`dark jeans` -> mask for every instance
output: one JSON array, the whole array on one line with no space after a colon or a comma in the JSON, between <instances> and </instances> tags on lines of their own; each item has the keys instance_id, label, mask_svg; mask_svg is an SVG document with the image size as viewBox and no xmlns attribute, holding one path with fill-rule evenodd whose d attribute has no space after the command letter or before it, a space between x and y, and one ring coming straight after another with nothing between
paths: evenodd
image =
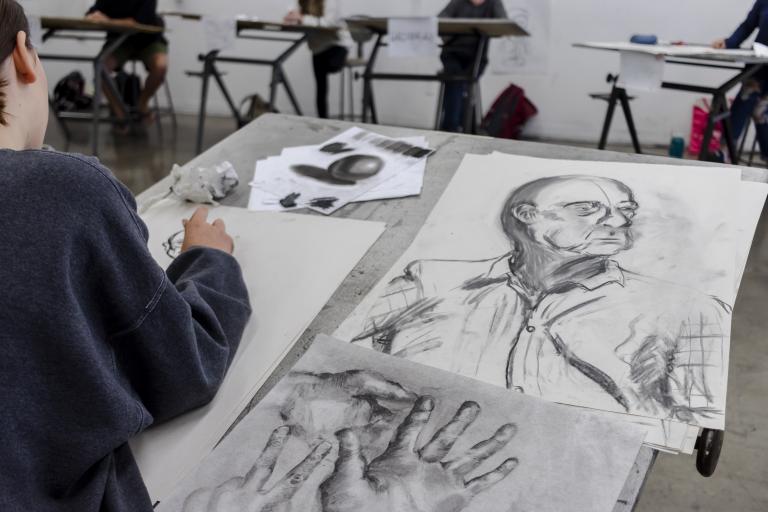
<instances>
[{"instance_id":1,"label":"dark jeans","mask_svg":"<svg viewBox=\"0 0 768 512\"><path fill-rule=\"evenodd\" d=\"M743 85L731 108L731 121L734 139L738 141L751 118L755 118L758 143L763 159L768 159L768 80L749 79Z\"/></svg>"},{"instance_id":2,"label":"dark jeans","mask_svg":"<svg viewBox=\"0 0 768 512\"><path fill-rule=\"evenodd\" d=\"M328 118L328 111L329 75L341 71L345 65L348 52L347 48L340 46L334 46L313 56L313 65L316 82L316 104L318 117L324 119Z\"/></svg>"},{"instance_id":3,"label":"dark jeans","mask_svg":"<svg viewBox=\"0 0 768 512\"><path fill-rule=\"evenodd\" d=\"M442 106L443 112L443 119L440 129L449 132L463 132L464 120L464 106L470 88L468 82L446 82L445 87L445 93ZM441 59L444 67L443 72L448 75L466 75L471 74L475 59L474 55L443 52ZM480 75L484 71L487 61L482 62Z\"/></svg>"}]
</instances>

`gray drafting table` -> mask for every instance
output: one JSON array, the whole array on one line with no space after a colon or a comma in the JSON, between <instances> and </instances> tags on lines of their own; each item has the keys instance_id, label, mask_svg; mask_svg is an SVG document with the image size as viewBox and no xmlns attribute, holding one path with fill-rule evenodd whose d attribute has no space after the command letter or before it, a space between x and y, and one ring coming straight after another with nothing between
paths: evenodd
<instances>
[{"instance_id":1,"label":"gray drafting table","mask_svg":"<svg viewBox=\"0 0 768 512\"><path fill-rule=\"evenodd\" d=\"M469 83L469 93L464 102L464 133L476 133L482 113L479 98L479 83L483 69L483 60L486 55L490 40L494 38L515 36L520 38L530 34L511 19L484 19L440 18L438 22L438 33L444 40L444 46L450 44L454 38L470 36L476 38L477 44L471 71L467 74L449 75L442 72L437 74L401 72L397 73L384 73L375 71L381 48L387 45L384 41L389 31L389 18L375 18L357 17L344 20L351 31L369 31L377 36L364 73L363 108L363 122L368 122L369 113L374 124L379 124L374 96L373 82L377 80L382 81L416 81L439 82L441 86L435 129L439 129L442 115L442 106L445 84L453 82Z\"/></svg>"},{"instance_id":2,"label":"gray drafting table","mask_svg":"<svg viewBox=\"0 0 768 512\"><path fill-rule=\"evenodd\" d=\"M212 50L205 54L200 54L198 58L203 64L203 70L199 74L202 79L202 90L198 118L198 124L196 140L196 153L202 152L210 82L212 77L225 99L238 128L242 128L246 123L240 110L234 101L225 83L222 72L217 68L217 63L238 64L270 67L272 75L270 83L269 106L272 111L276 111L278 88L282 85L297 115L303 115L302 111L284 68L284 64L312 34L336 35L339 27L314 26L267 21L263 20L238 18L236 22L236 38L286 43L287 48L274 58L238 57L229 57L220 55L220 50ZM175 17L198 22L204 19L204 15L171 11L161 13L162 16ZM192 76L198 73L187 73Z\"/></svg>"},{"instance_id":3,"label":"gray drafting table","mask_svg":"<svg viewBox=\"0 0 768 512\"><path fill-rule=\"evenodd\" d=\"M250 403L257 403L294 364L318 334L332 334L411 244L458 168L465 153L486 154L496 151L528 156L564 159L688 165L712 165L688 161L561 146L384 126L366 126L366 128L392 137L426 136L431 147L438 151L429 158L422 195L418 197L347 205L336 213L335 217L386 222L387 230L340 286L329 302L333 307L325 308L316 318L284 361ZM213 165L227 159L233 164L241 178L239 188L221 203L230 206L246 208L256 160L279 154L284 146L319 144L356 124L352 123L272 114L266 114L232 135L186 165L188 167ZM656 451L644 447L641 451L614 512L627 512L633 509L656 457ZM172 181L167 177L137 197L139 203L167 191ZM743 168L743 178L750 181L768 182L768 169ZM750 287L749 280L745 278L743 288Z\"/></svg>"},{"instance_id":4,"label":"gray drafting table","mask_svg":"<svg viewBox=\"0 0 768 512\"><path fill-rule=\"evenodd\" d=\"M673 45L646 45L623 42L591 42L573 44L578 48L619 52L628 51L644 53L659 56L668 64L733 71L734 76L721 85L715 87L696 84L670 82L664 81L660 87L665 89L711 95L712 99L708 124L703 138L700 160L707 160L711 159L708 149L716 123L722 122L725 141L731 162L739 163L741 150L737 149L730 122L730 110L727 95L730 90L761 71L768 62L768 58L759 57L751 50L736 49L728 50L717 50L701 46ZM598 148L605 149L612 119L616 104L620 103L625 116L635 150L638 154L642 152L631 112L628 95L625 89L617 85L616 77L612 77L613 86Z\"/></svg>"}]
</instances>

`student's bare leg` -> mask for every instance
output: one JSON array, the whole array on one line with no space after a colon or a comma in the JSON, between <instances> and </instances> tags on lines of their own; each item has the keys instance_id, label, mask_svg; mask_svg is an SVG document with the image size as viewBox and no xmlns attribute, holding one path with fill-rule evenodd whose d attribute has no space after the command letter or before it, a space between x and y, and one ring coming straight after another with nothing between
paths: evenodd
<instances>
[{"instance_id":1,"label":"student's bare leg","mask_svg":"<svg viewBox=\"0 0 768 512\"><path fill-rule=\"evenodd\" d=\"M128 114L123 107L120 99L115 96L111 88L110 89L105 82L102 87L105 96L110 105L115 116L120 121L127 120ZM108 73L112 73L118 68L118 60L113 56L111 55L106 58L104 65Z\"/></svg>"},{"instance_id":2,"label":"student's bare leg","mask_svg":"<svg viewBox=\"0 0 768 512\"><path fill-rule=\"evenodd\" d=\"M152 99L165 81L168 69L169 62L167 53L159 52L150 55L145 63L147 68L148 74L145 84L140 96L138 107L141 114L149 121L151 121L151 111L149 104Z\"/></svg>"}]
</instances>

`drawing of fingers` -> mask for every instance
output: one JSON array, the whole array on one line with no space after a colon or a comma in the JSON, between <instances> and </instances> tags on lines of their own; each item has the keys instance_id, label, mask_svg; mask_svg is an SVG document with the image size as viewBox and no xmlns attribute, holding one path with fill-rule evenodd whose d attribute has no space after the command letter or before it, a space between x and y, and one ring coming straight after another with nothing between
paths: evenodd
<instances>
[{"instance_id":1,"label":"drawing of fingers","mask_svg":"<svg viewBox=\"0 0 768 512\"><path fill-rule=\"evenodd\" d=\"M458 439L477 418L481 411L480 405L475 402L468 401L461 406L451 421L438 431L435 434L428 444L423 447L420 452L421 458L427 462L438 462L443 460L448 454Z\"/></svg>"},{"instance_id":2,"label":"drawing of fingers","mask_svg":"<svg viewBox=\"0 0 768 512\"><path fill-rule=\"evenodd\" d=\"M466 483L466 490L473 497L487 490L501 481L509 475L518 465L518 460L515 458L508 459L495 469L485 474L471 480Z\"/></svg>"},{"instance_id":3,"label":"drawing of fingers","mask_svg":"<svg viewBox=\"0 0 768 512\"><path fill-rule=\"evenodd\" d=\"M392 441L387 451L397 451L407 453L412 453L416 451L416 443L421 432L428 423L434 408L434 401L431 397L425 396L417 399L416 403L409 414L398 428Z\"/></svg>"},{"instance_id":4,"label":"drawing of fingers","mask_svg":"<svg viewBox=\"0 0 768 512\"><path fill-rule=\"evenodd\" d=\"M311 475L330 451L332 445L326 441L318 444L306 458L275 484L270 490L266 491L264 486L270 478L290 434L290 427L283 426L273 430L265 447L251 469L244 477L236 476L215 487L198 489L191 493L186 499L182 508L183 512L240 512L244 511L259 512L282 512L290 509L290 501L303 484Z\"/></svg>"},{"instance_id":5,"label":"drawing of fingers","mask_svg":"<svg viewBox=\"0 0 768 512\"><path fill-rule=\"evenodd\" d=\"M374 372L366 371L353 371L345 373L345 386L354 389L357 394L361 394L370 395L379 399L384 399L413 402L417 398L416 394L409 391L404 388L399 384L386 379L382 376Z\"/></svg>"},{"instance_id":6,"label":"drawing of fingers","mask_svg":"<svg viewBox=\"0 0 768 512\"><path fill-rule=\"evenodd\" d=\"M494 435L490 438L477 444L471 448L462 456L444 464L445 468L462 478L472 471L478 468L483 462L497 453L507 445L517 432L517 427L513 424L506 424L499 428Z\"/></svg>"},{"instance_id":7,"label":"drawing of fingers","mask_svg":"<svg viewBox=\"0 0 768 512\"><path fill-rule=\"evenodd\" d=\"M324 441L317 445L307 457L295 467L268 492L269 500L276 504L286 502L292 498L303 484L312 474L329 453L332 447L330 443Z\"/></svg>"},{"instance_id":8,"label":"drawing of fingers","mask_svg":"<svg viewBox=\"0 0 768 512\"><path fill-rule=\"evenodd\" d=\"M338 478L350 482L362 479L365 471L366 462L361 452L359 438L351 429L345 429L337 433L337 437L339 444L339 452L336 464L335 473Z\"/></svg>"},{"instance_id":9,"label":"drawing of fingers","mask_svg":"<svg viewBox=\"0 0 768 512\"><path fill-rule=\"evenodd\" d=\"M264 486L272 475L274 468L281 453L285 442L289 436L291 429L287 426L281 426L273 431L263 451L251 469L245 477L244 487L252 491L260 491Z\"/></svg>"}]
</instances>

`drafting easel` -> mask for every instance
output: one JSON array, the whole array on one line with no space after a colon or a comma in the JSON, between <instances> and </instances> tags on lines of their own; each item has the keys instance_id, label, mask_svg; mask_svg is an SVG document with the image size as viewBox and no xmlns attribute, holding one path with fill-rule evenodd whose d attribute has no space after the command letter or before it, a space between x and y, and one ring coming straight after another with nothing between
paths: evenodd
<instances>
[{"instance_id":1,"label":"drafting easel","mask_svg":"<svg viewBox=\"0 0 768 512\"><path fill-rule=\"evenodd\" d=\"M263 41L284 42L289 46L274 59L241 58L221 56L219 50L211 51L198 57L203 64L202 77L202 91L199 112L196 145L197 154L202 151L205 122L210 81L213 77L225 100L239 129L247 123L231 96L216 63L240 64L270 67L272 72L270 84L269 106L274 112L279 88L283 87L296 114L301 116L303 113L283 67L285 63L308 38L311 33L321 32L336 33L339 28L331 27L314 27L256 20L236 20L237 38ZM178 16L184 19L198 21L202 20L203 15L173 12L164 12L163 16ZM284 36L274 35L275 33L292 35Z\"/></svg>"},{"instance_id":2,"label":"drafting easel","mask_svg":"<svg viewBox=\"0 0 768 512\"><path fill-rule=\"evenodd\" d=\"M479 86L482 70L482 64L490 39L509 36L529 36L527 32L516 23L510 20L464 19L439 19L438 34L448 41L444 44L449 45L451 38L459 36L475 36L477 40L477 47L471 72L467 75L392 73L378 73L374 71L381 47L386 46L384 40L388 33L388 18L353 18L345 20L350 29L368 30L377 35L376 41L364 73L363 112L363 123L370 119L374 124L378 124L378 117L376 109L373 88L373 80L392 81L415 81L438 82L442 84L435 129L439 129L444 89L445 84L453 82L461 82L469 84L469 93L465 99L463 124L465 133L476 133L480 115Z\"/></svg>"},{"instance_id":3,"label":"drafting easel","mask_svg":"<svg viewBox=\"0 0 768 512\"><path fill-rule=\"evenodd\" d=\"M83 18L41 17L41 25L44 31L43 38L44 42L54 38L82 41L105 41L107 33L119 34L110 44L100 49L98 55L40 54L40 58L45 60L90 63L94 69L94 92L92 112L58 112L52 109L55 118L58 122L68 143L71 137L66 121L88 121L92 122L91 131L92 154L98 156L99 138L99 124L103 122L114 122L119 120L111 116L102 114L103 87L107 87L114 99L120 102L123 112L129 113L130 109L123 102L115 82L105 66L106 59L116 51L132 34L161 34L164 30L160 27L137 24L128 24L111 21L95 21Z\"/></svg>"},{"instance_id":4,"label":"drafting easel","mask_svg":"<svg viewBox=\"0 0 768 512\"><path fill-rule=\"evenodd\" d=\"M740 51L722 50L715 54L687 55L683 57L670 52L670 54L660 53L668 64L734 71L734 76L718 87L672 82L662 82L661 88L710 95L712 98L710 111L698 160L706 161L713 159L708 150L717 123L722 123L723 136L731 163L737 164L740 160L740 152L737 148L731 125L729 105L727 95L731 90L760 71L768 61L768 59L742 55ZM621 104L632 139L634 148L637 154L642 152L628 99L626 90L614 80L607 111L600 138L598 149L605 149L617 102ZM581 48L615 51L620 51L624 48L620 44L613 47L608 44L579 43L573 46Z\"/></svg>"}]
</instances>

